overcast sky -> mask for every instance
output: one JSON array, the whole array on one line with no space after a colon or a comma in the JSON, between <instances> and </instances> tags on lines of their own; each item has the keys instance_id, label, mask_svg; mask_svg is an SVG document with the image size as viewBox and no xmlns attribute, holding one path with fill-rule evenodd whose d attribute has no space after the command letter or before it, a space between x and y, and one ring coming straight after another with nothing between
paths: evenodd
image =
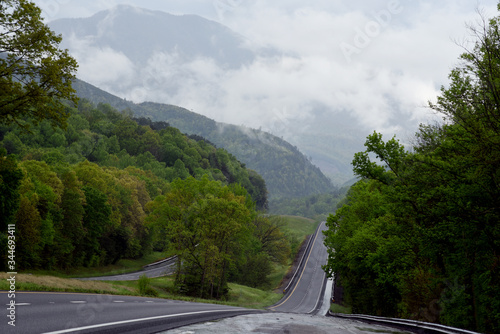
<instances>
[{"instance_id":1,"label":"overcast sky","mask_svg":"<svg viewBox=\"0 0 500 334\"><path fill-rule=\"evenodd\" d=\"M220 22L247 38L251 46L272 46L294 57L284 57L278 61L260 61L245 69L228 74L207 64L194 64L205 78L208 88L215 80L224 97L215 102L206 99L206 91L200 87L198 95L194 92L174 97L169 101L154 101L176 104L207 115L219 121L256 127L261 126L264 118L280 119L285 122L301 121L309 112L303 106L306 101L316 101L334 110L349 110L364 124L380 131L390 132L398 129L398 120L418 123L430 119L430 111L424 107L428 100L435 99L441 85L447 85L449 72L457 64L459 55L463 50L458 45L470 38L465 23L475 24L479 21L478 8L489 18L497 15L496 6L497 0L422 0L416 1L388 0L186 0L37 0L34 2L41 7L47 21L68 17L87 17L101 10L109 9L120 3L177 14L195 14ZM99 75L99 70L92 74L89 67L81 66L83 79ZM136 100L141 98L152 100L156 96L127 96ZM263 124L268 128L273 125Z\"/></svg>"}]
</instances>

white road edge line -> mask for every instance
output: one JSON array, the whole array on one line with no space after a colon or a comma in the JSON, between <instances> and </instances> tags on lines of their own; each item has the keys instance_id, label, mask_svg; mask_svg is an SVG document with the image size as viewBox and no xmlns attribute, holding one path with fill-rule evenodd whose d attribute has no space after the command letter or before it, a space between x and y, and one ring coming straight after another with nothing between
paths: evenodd
<instances>
[{"instance_id":1,"label":"white road edge line","mask_svg":"<svg viewBox=\"0 0 500 334\"><path fill-rule=\"evenodd\" d=\"M111 326L124 324L136 322L153 320L166 318L170 318L180 316L199 314L207 313L224 312L233 312L247 310L243 308L238 309L220 310L212 310L192 312L176 314L159 316L144 318L128 320L99 324L81 327L63 330L43 333L44 334L60 334L76 332L84 330L93 329L101 327Z\"/></svg>"}]
</instances>

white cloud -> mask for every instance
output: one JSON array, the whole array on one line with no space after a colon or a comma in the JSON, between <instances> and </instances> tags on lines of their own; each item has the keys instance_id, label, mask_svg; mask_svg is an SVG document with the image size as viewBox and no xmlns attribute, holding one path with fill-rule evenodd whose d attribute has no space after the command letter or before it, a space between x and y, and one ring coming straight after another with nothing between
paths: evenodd
<instances>
[{"instance_id":1,"label":"white cloud","mask_svg":"<svg viewBox=\"0 0 500 334\"><path fill-rule=\"evenodd\" d=\"M110 87L114 83L121 83L119 94L139 102L145 100L177 104L220 121L286 131L286 125L299 123L304 129L308 128L313 105L323 105L332 113L349 110L365 127L388 132L397 131L411 122L418 123L431 117L429 110L423 107L438 94L438 88L448 82L447 76L462 51L454 42L467 35L465 23L477 20L476 7L484 7L487 18L496 15L496 0L483 0L478 4L469 0L420 1L416 2L397 0L312 0L307 2L296 0L240 0L102 1L85 1L86 10L75 1L49 0L58 5L59 11L52 10L52 17L76 15L122 3L177 13L194 13L219 21L246 37L253 46L271 46L283 52L283 57L259 58L253 63L240 69L228 71L220 68L211 60L202 58L186 63L176 54L153 54L145 68L136 68L126 56L108 48L98 49L88 41L76 46L73 52L80 63L79 75L85 80L102 87Z\"/></svg>"},{"instance_id":2,"label":"white cloud","mask_svg":"<svg viewBox=\"0 0 500 334\"><path fill-rule=\"evenodd\" d=\"M323 57L294 57L260 58L250 65L239 70L227 71L220 68L210 59L197 59L188 63L182 63L177 55L156 54L151 57L147 68L141 72L142 84L137 87L120 92L127 98L140 102L144 100L156 100L179 105L227 123L242 124L257 128L261 126L274 131L286 131L286 125L295 124L294 131L298 128L306 131L311 124L312 106L319 104L328 107L331 113L336 113L340 110L350 110L362 125L382 131L395 131L398 122L394 119L401 115L407 119L424 120L429 114L422 107L426 102L429 94L436 95L432 81L416 78L411 75L384 68L376 69L361 64L347 68L330 59Z\"/></svg>"},{"instance_id":3,"label":"white cloud","mask_svg":"<svg viewBox=\"0 0 500 334\"><path fill-rule=\"evenodd\" d=\"M126 89L130 85L134 83L135 71L135 66L129 58L121 52L116 51L108 47L97 47L92 43L92 39L87 39L83 40L73 37L67 39L68 44L72 54L78 62L79 66L77 76L83 80L91 83L101 88L109 91L113 93L119 93L121 89Z\"/></svg>"}]
</instances>

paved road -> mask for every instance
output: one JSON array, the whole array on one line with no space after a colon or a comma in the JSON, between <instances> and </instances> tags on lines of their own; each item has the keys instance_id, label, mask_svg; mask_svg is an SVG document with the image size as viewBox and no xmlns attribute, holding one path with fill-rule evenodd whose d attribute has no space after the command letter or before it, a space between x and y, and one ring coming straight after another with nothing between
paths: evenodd
<instances>
[{"instance_id":1,"label":"paved road","mask_svg":"<svg viewBox=\"0 0 500 334\"><path fill-rule=\"evenodd\" d=\"M211 304L193 303L161 299L125 296L119 296L65 293L17 292L15 299L15 327L9 325L7 316L10 311L4 306L0 322L0 333L21 333L25 334L38 333L154 333L200 321L207 321L237 315L262 312L261 311ZM2 304L7 305L9 301L7 292L0 292L0 299Z\"/></svg>"},{"instance_id":2,"label":"paved road","mask_svg":"<svg viewBox=\"0 0 500 334\"><path fill-rule=\"evenodd\" d=\"M32 292L17 292L15 300L15 327L10 326L8 305L10 300L6 292L0 292L0 300L5 307L0 322L0 333L62 333L154 333L195 323L201 323L212 320L246 314L259 313L263 311L217 305L138 297L84 294ZM272 311L280 312L314 314L321 306L324 296L326 277L320 266L326 263L327 255L321 231L327 229L322 222L312 240L310 252L304 256L304 262L288 292L278 304L268 309ZM163 275L172 266L168 261L158 265L151 266L145 271L114 276L112 280L136 279L146 272L151 277ZM94 279L105 279L102 277Z\"/></svg>"},{"instance_id":3,"label":"paved road","mask_svg":"<svg viewBox=\"0 0 500 334\"><path fill-rule=\"evenodd\" d=\"M353 320L321 316L316 316L290 313L268 312L270 313L244 315L225 319L214 322L204 322L166 331L165 334L238 334L242 333L247 334L325 334L401 334L408 333L394 328L370 324L365 323Z\"/></svg>"},{"instance_id":4,"label":"paved road","mask_svg":"<svg viewBox=\"0 0 500 334\"><path fill-rule=\"evenodd\" d=\"M174 274L175 270L177 258L171 258L170 259L164 260L156 264L152 264L147 266L142 270L135 272L129 273L110 276L106 276L83 278L76 278L82 280L91 280L114 281L119 281L138 280L141 275L145 275L151 278L164 276Z\"/></svg>"},{"instance_id":5,"label":"paved road","mask_svg":"<svg viewBox=\"0 0 500 334\"><path fill-rule=\"evenodd\" d=\"M323 243L324 237L321 232L327 229L323 221L317 231L314 237L312 247L311 245L310 253L305 255L305 263L302 269L297 274L295 279L296 281L289 289L282 300L277 304L268 309L272 311L311 314L316 313L321 306L324 297L325 285L327 280L326 275L321 266L326 264L328 255L326 248Z\"/></svg>"}]
</instances>

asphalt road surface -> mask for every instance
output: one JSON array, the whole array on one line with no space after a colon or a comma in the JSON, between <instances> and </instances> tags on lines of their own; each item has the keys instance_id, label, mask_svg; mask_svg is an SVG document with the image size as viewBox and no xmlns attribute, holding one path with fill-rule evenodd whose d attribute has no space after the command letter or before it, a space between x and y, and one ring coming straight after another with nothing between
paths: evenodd
<instances>
[{"instance_id":1,"label":"asphalt road surface","mask_svg":"<svg viewBox=\"0 0 500 334\"><path fill-rule=\"evenodd\" d=\"M262 311L218 305L139 297L84 294L39 292L16 292L14 310L8 303L14 299L8 297L8 292L0 292L0 297L4 307L4 316L0 318L0 333L122 333L155 333L196 323L206 324L213 320L241 315L262 314ZM279 303L268 309L277 315L281 312L290 313L315 314L327 300L328 292L325 293L326 276L321 267L327 261L327 252L323 242L322 231L327 228L322 222L311 242L310 252L304 255L303 265L296 274L295 281ZM133 280L146 273L150 277L162 276L173 269L172 261L166 261L139 272L107 277L91 278L102 280ZM277 326L286 326L278 320ZM251 322L252 317L246 320Z\"/></svg>"},{"instance_id":2,"label":"asphalt road surface","mask_svg":"<svg viewBox=\"0 0 500 334\"><path fill-rule=\"evenodd\" d=\"M0 292L0 296L3 306L3 315L0 319L0 333L21 333L25 334L38 333L153 333L194 323L245 314L263 312L260 311L221 305L197 303L150 298L123 296L38 292L15 292L15 326L9 325L10 320L8 315L13 313L8 309L10 300L6 292Z\"/></svg>"},{"instance_id":3,"label":"asphalt road surface","mask_svg":"<svg viewBox=\"0 0 500 334\"><path fill-rule=\"evenodd\" d=\"M330 317L288 313L271 312L267 313L243 315L232 318L195 324L175 329L169 330L162 333L169 334L238 334L242 333L261 334L410 334L407 332L389 327L365 323L353 320Z\"/></svg>"},{"instance_id":4,"label":"asphalt road surface","mask_svg":"<svg viewBox=\"0 0 500 334\"><path fill-rule=\"evenodd\" d=\"M326 264L328 255L325 245L323 244L324 236L322 232L327 229L325 223L322 222L313 238L312 245L309 254L305 254L305 263L301 271L300 268L295 278L296 282L292 285L279 303L269 308L271 311L309 314L313 314L317 312L322 304L325 292L325 287L327 280L326 275L321 266Z\"/></svg>"}]
</instances>

